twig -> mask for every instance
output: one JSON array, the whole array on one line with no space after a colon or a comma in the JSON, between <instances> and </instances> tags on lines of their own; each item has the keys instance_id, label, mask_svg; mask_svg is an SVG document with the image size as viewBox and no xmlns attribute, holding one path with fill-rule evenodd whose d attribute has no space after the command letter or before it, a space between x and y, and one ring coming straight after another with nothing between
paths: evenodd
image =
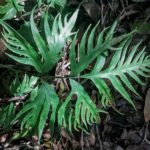
<instances>
[{"instance_id":1,"label":"twig","mask_svg":"<svg viewBox=\"0 0 150 150\"><path fill-rule=\"evenodd\" d=\"M34 12L36 13L42 9L47 8L47 5L45 5L41 6L40 9L38 6L37 10L36 8ZM26 17L30 15L32 11L26 13L22 15L20 16L22 17Z\"/></svg>"},{"instance_id":2,"label":"twig","mask_svg":"<svg viewBox=\"0 0 150 150\"><path fill-rule=\"evenodd\" d=\"M98 125L96 125L96 130L98 138L98 141L100 146L100 150L103 150L103 146L100 135L99 136L99 132Z\"/></svg>"},{"instance_id":3,"label":"twig","mask_svg":"<svg viewBox=\"0 0 150 150\"><path fill-rule=\"evenodd\" d=\"M132 9L136 6L134 5L129 5L128 7L124 8L120 14L119 21L121 21L125 18L131 15L139 12L138 10L134 10Z\"/></svg>"},{"instance_id":4,"label":"twig","mask_svg":"<svg viewBox=\"0 0 150 150\"><path fill-rule=\"evenodd\" d=\"M130 10L129 12L125 12L124 14L119 17L119 21L122 21L125 17L138 13L138 11L134 10Z\"/></svg>"},{"instance_id":5,"label":"twig","mask_svg":"<svg viewBox=\"0 0 150 150\"><path fill-rule=\"evenodd\" d=\"M84 150L84 142L83 135L83 131L82 129L81 138L82 143L81 146L82 150Z\"/></svg>"},{"instance_id":6,"label":"twig","mask_svg":"<svg viewBox=\"0 0 150 150\"><path fill-rule=\"evenodd\" d=\"M146 143L150 144L150 142L147 138L148 133L149 131L148 132L149 122L147 122L145 126L144 133L144 135L143 142L147 142Z\"/></svg>"},{"instance_id":7,"label":"twig","mask_svg":"<svg viewBox=\"0 0 150 150\"><path fill-rule=\"evenodd\" d=\"M91 150L91 148L88 140L86 138L87 147L88 145L89 150Z\"/></svg>"},{"instance_id":8,"label":"twig","mask_svg":"<svg viewBox=\"0 0 150 150\"><path fill-rule=\"evenodd\" d=\"M3 103L16 102L24 100L27 98L28 94L21 96L17 96L10 98L6 98L4 99L0 98L0 104Z\"/></svg>"}]
</instances>

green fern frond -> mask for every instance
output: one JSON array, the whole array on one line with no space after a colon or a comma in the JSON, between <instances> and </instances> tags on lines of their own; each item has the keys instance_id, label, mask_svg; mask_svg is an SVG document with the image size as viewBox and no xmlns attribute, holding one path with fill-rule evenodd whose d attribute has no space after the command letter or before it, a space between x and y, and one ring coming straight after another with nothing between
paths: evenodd
<instances>
[{"instance_id":1,"label":"green fern frond","mask_svg":"<svg viewBox=\"0 0 150 150\"><path fill-rule=\"evenodd\" d=\"M105 37L104 34L106 31L106 29L105 29L101 32L100 33L97 37L96 44L94 45L95 36L95 32L98 25L98 24L92 29L89 35L88 34L90 29L90 25L88 28L85 32L81 40L76 53L76 48L75 43L77 39L77 33L75 36L73 42L71 46L70 54L71 70L71 74L74 76L78 74L84 70L85 69L86 69L89 64L101 54L103 53L111 47L111 43L113 36L113 35L117 22L115 22L109 30Z\"/></svg>"},{"instance_id":2,"label":"green fern frond","mask_svg":"<svg viewBox=\"0 0 150 150\"><path fill-rule=\"evenodd\" d=\"M48 21L48 15L46 12L44 21L44 27L46 39L46 41L44 40L36 26L33 18L34 8L33 10L30 19L32 35L36 45L36 47L34 47L21 36L20 34L7 24L1 20L0 19L0 24L4 27L5 31L4 31L3 35L5 42L4 42L6 46L12 53L6 54L10 57L16 61L23 64L32 66L40 73L45 73L52 69L52 68L57 62L61 57L62 52L61 52L67 40L73 33L71 32L76 20L78 14L78 10L71 16L69 20L67 18L67 14L64 19L64 24L63 24L61 19L61 15L58 15L54 20L51 30Z\"/></svg>"},{"instance_id":3,"label":"green fern frond","mask_svg":"<svg viewBox=\"0 0 150 150\"><path fill-rule=\"evenodd\" d=\"M57 5L63 8L64 8L65 4L66 6L67 0L37 0L38 6L41 6L42 2L46 2L49 6L54 7L56 6L54 5Z\"/></svg>"},{"instance_id":4,"label":"green fern frond","mask_svg":"<svg viewBox=\"0 0 150 150\"><path fill-rule=\"evenodd\" d=\"M74 128L76 130L84 128L87 128L87 126L93 124L91 123L96 123L100 122L100 119L99 112L104 112L100 109L98 109L89 96L81 85L82 84L80 84L73 80L70 80L71 87L71 91L67 98L66 99L62 104L59 110L58 111L58 123L60 127L63 127L67 129L72 133L72 129ZM73 101L73 97L76 97L75 101L74 99ZM73 105L74 107L71 106Z\"/></svg>"},{"instance_id":5,"label":"green fern frond","mask_svg":"<svg viewBox=\"0 0 150 150\"><path fill-rule=\"evenodd\" d=\"M13 123L17 121L21 124L21 134L29 132L34 132L38 134L39 140L40 140L43 130L44 127L48 117L49 111L50 113L50 119L49 117L50 125L50 130L53 135L55 121L56 117L56 111L59 101L59 99L53 88L48 84L44 82L40 87L33 90L31 94L30 98L24 106L18 113L13 121ZM37 129L36 130L36 131L33 130Z\"/></svg>"},{"instance_id":6,"label":"green fern frond","mask_svg":"<svg viewBox=\"0 0 150 150\"><path fill-rule=\"evenodd\" d=\"M60 7L64 8L65 4L66 6L67 0L47 0L47 3L51 3L49 4L54 7L56 5L60 6Z\"/></svg>"},{"instance_id":7,"label":"green fern frond","mask_svg":"<svg viewBox=\"0 0 150 150\"><path fill-rule=\"evenodd\" d=\"M5 41L4 42L5 46L9 49L9 51L13 53L11 54L6 54L14 60L20 63L27 65L33 66L38 72L42 72L42 64L40 58L40 56L38 54L30 44L15 30L7 24L5 22L1 21L0 20L0 24L4 27L5 31L4 30L3 36Z\"/></svg>"},{"instance_id":8,"label":"green fern frond","mask_svg":"<svg viewBox=\"0 0 150 150\"><path fill-rule=\"evenodd\" d=\"M108 86L105 81L99 78L93 78L91 79L94 84L97 88L101 97L101 101L102 105L106 108L108 106L112 105L113 103L113 98L111 94L111 92ZM93 74L99 72L103 67L106 61L106 56L100 55L97 59L97 60L94 67L93 66L92 72Z\"/></svg>"},{"instance_id":9,"label":"green fern frond","mask_svg":"<svg viewBox=\"0 0 150 150\"><path fill-rule=\"evenodd\" d=\"M100 80L104 82L106 86L106 82L104 79L109 79L113 86L129 103L134 107L133 101L131 99L124 86L124 85L137 95L139 95L137 91L135 89L131 82L128 78L128 76L135 80L137 82L141 85L145 84L144 83L139 77L140 76L145 77L149 77L148 73L150 73L150 55L147 55L144 48L138 53L137 54L138 47L139 49L140 44L138 44L132 48L131 52L128 55L127 52L129 50L129 46L131 42L131 38L127 39L129 40L125 40L121 43L120 48L120 50L117 50L111 60L109 66L104 69L102 69L104 67L104 62L100 67L101 69L96 72L95 71L88 74L82 76L83 78L87 78L92 80L98 88L103 88L108 92L108 86L104 88L104 87L102 84L98 84L97 80Z\"/></svg>"},{"instance_id":10,"label":"green fern frond","mask_svg":"<svg viewBox=\"0 0 150 150\"><path fill-rule=\"evenodd\" d=\"M127 34L122 35L117 37L114 37L114 33L117 23L117 21L115 21L113 25L109 28L111 29L106 28L101 31L103 32L98 33L97 37L96 34L96 30L99 23L90 31L91 27L89 26L83 35L83 36L79 44L76 46L76 44L75 44L78 39L77 38L77 32L76 35L75 34L74 39L71 45L70 53L71 71L71 75L74 76L78 75L80 73L88 67L90 63L92 63L98 56L103 54L107 52L108 50L113 49L117 50L121 47L118 47L118 44L125 39L129 38L130 37L136 32L135 30ZM75 48L77 47L77 49Z\"/></svg>"},{"instance_id":11,"label":"green fern frond","mask_svg":"<svg viewBox=\"0 0 150 150\"><path fill-rule=\"evenodd\" d=\"M19 79L18 80L18 75L16 78L11 84L10 89L12 93L16 96L21 96L30 92L34 89L34 87L38 80L38 77L31 76L33 77L29 78L29 76L25 74L23 81L21 83Z\"/></svg>"},{"instance_id":12,"label":"green fern frond","mask_svg":"<svg viewBox=\"0 0 150 150\"><path fill-rule=\"evenodd\" d=\"M54 58L55 58L56 55L58 58L58 55L61 51L65 44L68 38L73 34L72 31L73 28L75 24L77 18L78 12L80 10L76 10L76 12L71 16L69 20L68 19L67 20L68 16L67 14L64 19L64 23L62 23L61 19L61 15L59 15L54 19L53 24L51 29L48 22L48 13L45 14L44 20L44 24L45 34L48 45L48 47L50 51L53 55L51 55L51 56L55 63L56 62Z\"/></svg>"},{"instance_id":13,"label":"green fern frond","mask_svg":"<svg viewBox=\"0 0 150 150\"><path fill-rule=\"evenodd\" d=\"M3 127L3 128L5 131L10 128L10 125L15 116L15 107L13 103L10 103L10 104L1 108L0 113L1 114L0 121L0 126Z\"/></svg>"},{"instance_id":14,"label":"green fern frond","mask_svg":"<svg viewBox=\"0 0 150 150\"><path fill-rule=\"evenodd\" d=\"M0 15L2 15L1 19L3 20L12 19L16 14L18 12L22 11L24 7L21 3L20 1L12 0L7 0L5 5L1 6L0 7Z\"/></svg>"}]
</instances>

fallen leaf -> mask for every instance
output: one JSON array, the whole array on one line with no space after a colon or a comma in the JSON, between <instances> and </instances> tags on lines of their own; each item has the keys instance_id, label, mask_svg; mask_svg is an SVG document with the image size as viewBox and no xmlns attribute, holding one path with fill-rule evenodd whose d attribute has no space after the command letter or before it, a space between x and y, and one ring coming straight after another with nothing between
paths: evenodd
<instances>
[{"instance_id":1,"label":"fallen leaf","mask_svg":"<svg viewBox=\"0 0 150 150\"><path fill-rule=\"evenodd\" d=\"M73 146L74 149L76 149L80 147L80 142L79 142L76 140L72 139L71 142Z\"/></svg>"},{"instance_id":2,"label":"fallen leaf","mask_svg":"<svg viewBox=\"0 0 150 150\"><path fill-rule=\"evenodd\" d=\"M97 22L99 20L100 14L100 9L99 5L94 1L96 0L92 0L89 2L87 2L83 4L83 6L88 15L90 16L93 21Z\"/></svg>"},{"instance_id":3,"label":"fallen leaf","mask_svg":"<svg viewBox=\"0 0 150 150\"><path fill-rule=\"evenodd\" d=\"M46 150L47 149L51 149L52 147L52 142L50 141L46 142L43 144L43 146Z\"/></svg>"},{"instance_id":4,"label":"fallen leaf","mask_svg":"<svg viewBox=\"0 0 150 150\"><path fill-rule=\"evenodd\" d=\"M38 136L37 135L33 135L35 136L32 136L32 140L35 142L39 141L38 140Z\"/></svg>"},{"instance_id":5,"label":"fallen leaf","mask_svg":"<svg viewBox=\"0 0 150 150\"><path fill-rule=\"evenodd\" d=\"M50 131L48 129L43 135L44 140L49 140L51 138Z\"/></svg>"},{"instance_id":6,"label":"fallen leaf","mask_svg":"<svg viewBox=\"0 0 150 150\"><path fill-rule=\"evenodd\" d=\"M53 149L56 150L63 150L62 145L60 141L58 141L55 145L53 142Z\"/></svg>"},{"instance_id":7,"label":"fallen leaf","mask_svg":"<svg viewBox=\"0 0 150 150\"><path fill-rule=\"evenodd\" d=\"M90 133L89 136L85 137L87 138L86 141L86 145L88 148L89 145L92 146L95 144L96 140L95 134L94 133Z\"/></svg>"},{"instance_id":8,"label":"fallen leaf","mask_svg":"<svg viewBox=\"0 0 150 150\"><path fill-rule=\"evenodd\" d=\"M0 143L5 143L8 137L8 134L3 134L5 135L0 136Z\"/></svg>"},{"instance_id":9,"label":"fallen leaf","mask_svg":"<svg viewBox=\"0 0 150 150\"><path fill-rule=\"evenodd\" d=\"M3 56L6 50L6 48L1 38L0 40L0 57L4 57Z\"/></svg>"},{"instance_id":10,"label":"fallen leaf","mask_svg":"<svg viewBox=\"0 0 150 150\"><path fill-rule=\"evenodd\" d=\"M122 134L121 135L121 139L126 139L128 133L126 128L124 128Z\"/></svg>"},{"instance_id":11,"label":"fallen leaf","mask_svg":"<svg viewBox=\"0 0 150 150\"><path fill-rule=\"evenodd\" d=\"M144 113L145 122L146 122L150 121L150 87L147 92L147 94L145 100Z\"/></svg>"},{"instance_id":12,"label":"fallen leaf","mask_svg":"<svg viewBox=\"0 0 150 150\"><path fill-rule=\"evenodd\" d=\"M150 150L150 145L148 144L140 144L142 145L134 146L130 146L125 150Z\"/></svg>"},{"instance_id":13,"label":"fallen leaf","mask_svg":"<svg viewBox=\"0 0 150 150\"><path fill-rule=\"evenodd\" d=\"M115 150L124 150L121 146L117 145L119 146L116 146Z\"/></svg>"},{"instance_id":14,"label":"fallen leaf","mask_svg":"<svg viewBox=\"0 0 150 150\"><path fill-rule=\"evenodd\" d=\"M65 130L66 129L62 128L61 133L61 135L65 138L69 140L71 139L69 135Z\"/></svg>"},{"instance_id":15,"label":"fallen leaf","mask_svg":"<svg viewBox=\"0 0 150 150\"><path fill-rule=\"evenodd\" d=\"M33 148L33 150L40 150L42 148L38 145L35 145Z\"/></svg>"}]
</instances>

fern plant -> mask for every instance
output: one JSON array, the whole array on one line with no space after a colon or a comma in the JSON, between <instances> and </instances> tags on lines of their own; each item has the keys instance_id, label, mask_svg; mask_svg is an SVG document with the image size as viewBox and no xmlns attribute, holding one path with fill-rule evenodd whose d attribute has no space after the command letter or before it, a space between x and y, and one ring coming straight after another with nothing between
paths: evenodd
<instances>
[{"instance_id":1,"label":"fern plant","mask_svg":"<svg viewBox=\"0 0 150 150\"><path fill-rule=\"evenodd\" d=\"M32 67L39 73L38 75L42 78L25 76L22 82L21 82L16 79L11 85L11 91L16 95L23 95L28 92L29 96L23 104L23 105L19 110L15 111L18 108L15 108L13 103L0 110L2 117L2 121L1 126L5 126L4 121L9 114L13 114L13 118L7 120L7 127L15 124L19 124L21 128L20 132L13 138L23 137L32 134L37 134L40 139L47 120L49 122L51 134L53 134L56 124L59 128L63 127L72 133L74 129L78 131L83 130L88 131L88 126L94 123L99 123L101 119L100 117L101 113L106 113L106 108L113 106L114 102L111 90L106 79L108 79L116 90L135 108L134 103L127 92L125 87L139 96L139 95L132 83L131 79L137 81L140 85L144 84L139 76L145 77L149 77L150 69L150 56L146 53L144 47L138 54L138 50L140 47L140 43L132 47L130 45L134 32L129 33L115 38L114 34L117 23L116 21L110 28L106 28L96 35L98 23L93 29L89 26L82 37L80 42L76 45L78 38L78 32L72 32L78 15L78 9L69 19L67 14L62 21L61 15L56 16L52 24L50 24L49 19L48 12L45 13L44 18L44 36L40 32L34 20L34 8L30 17L30 25L35 45L33 45L29 42L14 29L5 22L0 19L0 23L4 29L3 35L5 44L9 51L7 55L11 58L19 63ZM64 54L63 48L68 40L71 42L68 54L68 58L70 62L70 75L62 78L69 78L70 87L71 89L66 96L66 98L60 99L53 86L44 76L50 75L49 71L54 67ZM99 103L102 105L98 106L90 97L88 91L81 81L92 81L90 83L96 87L101 97ZM114 53L110 61L106 58L110 58L108 52ZM92 66L92 69L88 70L88 66Z\"/></svg>"},{"instance_id":2,"label":"fern plant","mask_svg":"<svg viewBox=\"0 0 150 150\"><path fill-rule=\"evenodd\" d=\"M65 4L66 6L67 0L37 0L38 6L42 6L40 5L44 2L48 3L51 7L55 7L55 5L57 5L63 8L64 8Z\"/></svg>"},{"instance_id":3,"label":"fern plant","mask_svg":"<svg viewBox=\"0 0 150 150\"><path fill-rule=\"evenodd\" d=\"M49 112L51 112L51 114L49 118L50 124L50 130L52 135L56 118L56 112L59 100L59 99L53 88L48 84L44 82L40 85L41 86L35 88L31 93L31 95L29 99L25 104L24 106L16 116L13 121L14 122L18 120L19 119L21 124L21 128L22 132L18 136L22 135L27 136L25 135L34 132L32 133L37 133L37 134L40 140L42 133L45 124L48 117ZM33 131L37 128L37 132Z\"/></svg>"},{"instance_id":4,"label":"fern plant","mask_svg":"<svg viewBox=\"0 0 150 150\"><path fill-rule=\"evenodd\" d=\"M48 15L46 12L44 19L44 27L46 39L46 43L43 38L40 34L35 24L33 17L34 9L33 10L30 19L32 35L36 45L36 47L34 47L28 42L16 31L7 24L1 20L0 23L4 28L5 30L3 34L5 40L5 44L8 49L13 53L11 54L6 54L10 57L16 61L23 64L33 66L36 70L37 72L41 73L45 73L52 69L52 68L56 63L62 56L63 52L62 53L62 49L66 42L68 38L72 35L71 31L75 23L76 18L78 13L78 10L73 14L69 20L68 22L67 19L67 14L64 20L64 26L61 20L61 15L59 15L55 18L51 29L49 26L48 19Z\"/></svg>"},{"instance_id":5,"label":"fern plant","mask_svg":"<svg viewBox=\"0 0 150 150\"><path fill-rule=\"evenodd\" d=\"M0 7L0 18L4 20L10 19L14 17L17 13L18 12L19 12L23 11L24 7L22 3L20 1L16 0L7 0L5 5L1 6ZM2 1L1 3L3 3Z\"/></svg>"},{"instance_id":6,"label":"fern plant","mask_svg":"<svg viewBox=\"0 0 150 150\"><path fill-rule=\"evenodd\" d=\"M109 79L115 89L134 107L133 101L131 99L123 85L124 84L129 90L133 92L137 95L140 96L131 83L128 78L128 76L129 76L141 85L144 85L144 82L137 76L148 77L150 76L148 74L150 70L149 65L150 67L150 57L148 56L146 56L145 48L143 48L139 54L136 54L138 48L140 44L138 44L132 48L132 50L128 56L127 53L128 48L129 50L129 45L131 41L130 37L129 39L126 40L120 45L121 49L116 51L109 65L106 69L103 70L104 64L105 63L101 64L101 68L100 69L96 69L90 73L88 74L83 75L82 77L92 80L93 82L99 90L102 89L106 91L107 91L108 87L104 81L104 79ZM104 95L107 95L107 97L110 97L110 95L105 93ZM101 84L96 84L99 82L104 82ZM96 68L98 68L97 63L95 67Z\"/></svg>"},{"instance_id":7,"label":"fern plant","mask_svg":"<svg viewBox=\"0 0 150 150\"><path fill-rule=\"evenodd\" d=\"M15 80L11 83L10 90L14 95L15 96L21 96L25 94L29 93L33 90L35 85L37 84L38 78L38 77L31 76L33 77L29 78L29 76L25 74L22 82L21 83L18 77L18 75Z\"/></svg>"}]
</instances>

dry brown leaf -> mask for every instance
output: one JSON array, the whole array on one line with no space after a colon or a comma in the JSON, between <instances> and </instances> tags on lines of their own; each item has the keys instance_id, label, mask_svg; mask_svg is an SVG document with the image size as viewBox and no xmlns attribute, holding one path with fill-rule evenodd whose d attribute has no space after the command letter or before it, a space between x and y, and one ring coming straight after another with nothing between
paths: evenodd
<instances>
[{"instance_id":1,"label":"dry brown leaf","mask_svg":"<svg viewBox=\"0 0 150 150\"><path fill-rule=\"evenodd\" d=\"M37 135L33 135L35 136L32 136L32 140L35 142L39 141L38 140L38 136Z\"/></svg>"},{"instance_id":2,"label":"dry brown leaf","mask_svg":"<svg viewBox=\"0 0 150 150\"><path fill-rule=\"evenodd\" d=\"M125 150L150 150L150 145L148 144L140 144L142 145L134 146L130 146Z\"/></svg>"},{"instance_id":3,"label":"dry brown leaf","mask_svg":"<svg viewBox=\"0 0 150 150\"><path fill-rule=\"evenodd\" d=\"M1 58L4 54L6 50L6 48L1 38L0 40L0 56Z\"/></svg>"},{"instance_id":4,"label":"dry brown leaf","mask_svg":"<svg viewBox=\"0 0 150 150\"><path fill-rule=\"evenodd\" d=\"M60 141L55 144L53 142L53 149L56 150L63 150L61 142Z\"/></svg>"},{"instance_id":5,"label":"dry brown leaf","mask_svg":"<svg viewBox=\"0 0 150 150\"><path fill-rule=\"evenodd\" d=\"M61 133L62 136L68 140L72 140L71 139L69 135L65 130L66 129L62 128Z\"/></svg>"},{"instance_id":6,"label":"dry brown leaf","mask_svg":"<svg viewBox=\"0 0 150 150\"><path fill-rule=\"evenodd\" d=\"M45 132L43 135L44 140L49 140L51 138L50 131L48 130L46 131Z\"/></svg>"},{"instance_id":7,"label":"dry brown leaf","mask_svg":"<svg viewBox=\"0 0 150 150\"><path fill-rule=\"evenodd\" d=\"M83 4L83 6L86 11L93 21L97 22L99 20L100 14L100 9L99 5L94 1L96 0L90 0L92 1Z\"/></svg>"},{"instance_id":8,"label":"dry brown leaf","mask_svg":"<svg viewBox=\"0 0 150 150\"><path fill-rule=\"evenodd\" d=\"M128 129L124 128L122 134L121 135L121 139L126 139L126 138L128 134L127 130Z\"/></svg>"},{"instance_id":9,"label":"dry brown leaf","mask_svg":"<svg viewBox=\"0 0 150 150\"><path fill-rule=\"evenodd\" d=\"M144 113L145 122L146 122L150 121L150 87L147 92L147 94L145 100Z\"/></svg>"},{"instance_id":10,"label":"dry brown leaf","mask_svg":"<svg viewBox=\"0 0 150 150\"><path fill-rule=\"evenodd\" d=\"M90 133L90 134L87 138L87 143L88 141L87 147L88 145L93 146L96 142L96 138L94 133Z\"/></svg>"},{"instance_id":11,"label":"dry brown leaf","mask_svg":"<svg viewBox=\"0 0 150 150\"><path fill-rule=\"evenodd\" d=\"M0 138L0 143L5 143L8 137L8 134L3 134L5 135L1 135Z\"/></svg>"},{"instance_id":12,"label":"dry brown leaf","mask_svg":"<svg viewBox=\"0 0 150 150\"><path fill-rule=\"evenodd\" d=\"M44 142L43 147L46 149L51 149L52 147L52 142L50 141L46 142Z\"/></svg>"}]
</instances>

